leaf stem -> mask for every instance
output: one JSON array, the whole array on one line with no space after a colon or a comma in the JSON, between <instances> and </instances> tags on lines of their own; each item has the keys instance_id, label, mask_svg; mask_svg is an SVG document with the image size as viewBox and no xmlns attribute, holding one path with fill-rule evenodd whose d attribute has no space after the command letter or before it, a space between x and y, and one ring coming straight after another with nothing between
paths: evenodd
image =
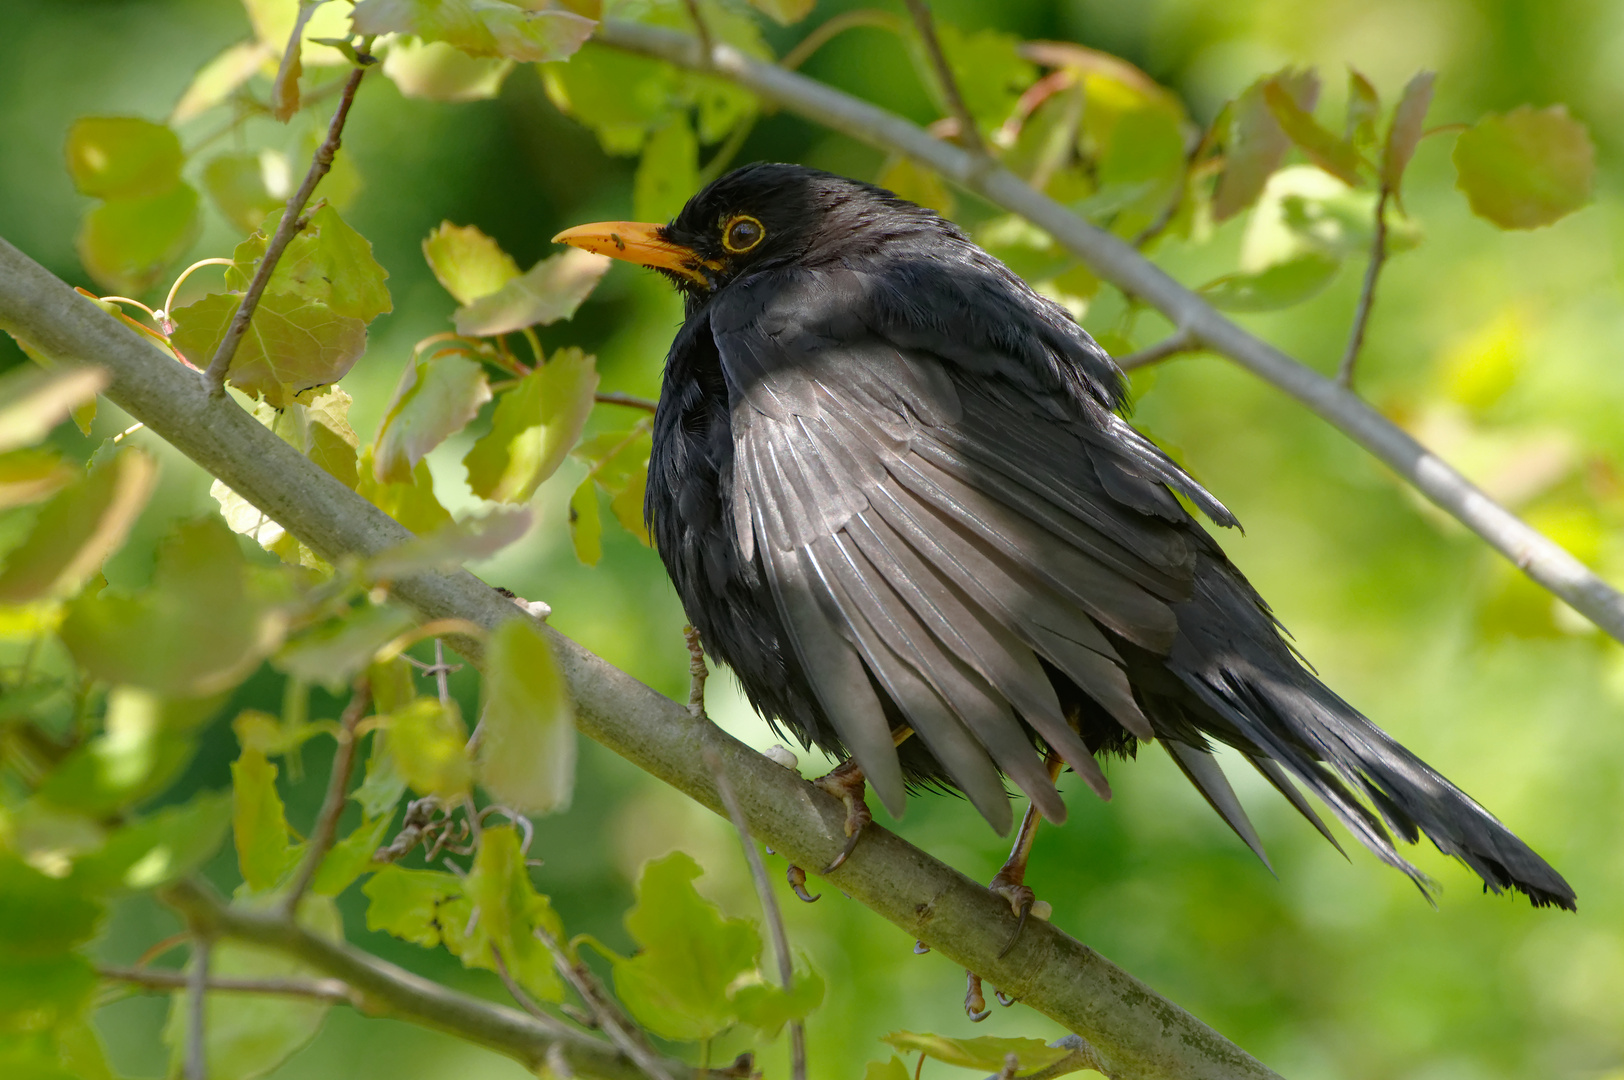
<instances>
[{"instance_id":1,"label":"leaf stem","mask_svg":"<svg viewBox=\"0 0 1624 1080\"><path fill-rule=\"evenodd\" d=\"M277 229L270 241L245 294L204 374L205 382L212 397L224 396L227 373L278 261L295 234L307 223L302 214L317 185L328 172L341 143L342 132L360 83L374 58L367 54L371 42L369 38L363 43L362 60L348 76L324 141L318 146L304 180L288 201Z\"/></svg>"},{"instance_id":2,"label":"leaf stem","mask_svg":"<svg viewBox=\"0 0 1624 1080\"><path fill-rule=\"evenodd\" d=\"M906 0L907 6L934 68L951 113L958 120L959 136L965 147L974 156L987 160L989 155L974 118L966 106L958 85L940 44L931 11L925 0Z\"/></svg>"},{"instance_id":3,"label":"leaf stem","mask_svg":"<svg viewBox=\"0 0 1624 1080\"><path fill-rule=\"evenodd\" d=\"M551 954L555 968L581 998L592 1019L611 1041L652 1080L672 1080L670 1072L655 1053L640 1030L614 1002L607 989L588 967L577 958L571 957L552 934L539 925L534 928L535 936Z\"/></svg>"},{"instance_id":4,"label":"leaf stem","mask_svg":"<svg viewBox=\"0 0 1624 1080\"><path fill-rule=\"evenodd\" d=\"M871 27L900 34L905 24L894 13L874 8L866 8L844 12L827 19L798 42L778 63L787 70L795 70L833 38L850 29L862 27Z\"/></svg>"},{"instance_id":5,"label":"leaf stem","mask_svg":"<svg viewBox=\"0 0 1624 1080\"><path fill-rule=\"evenodd\" d=\"M1115 362L1120 369L1126 372L1154 364L1177 355L1197 350L1201 347L1201 343L1194 333L1187 329L1180 329L1161 341L1123 357L1115 358Z\"/></svg>"},{"instance_id":6,"label":"leaf stem","mask_svg":"<svg viewBox=\"0 0 1624 1080\"><path fill-rule=\"evenodd\" d=\"M617 405L637 409L651 413L656 412L657 402L653 400L621 392L611 391L595 393L594 399L597 403Z\"/></svg>"},{"instance_id":7,"label":"leaf stem","mask_svg":"<svg viewBox=\"0 0 1624 1080\"><path fill-rule=\"evenodd\" d=\"M1387 226L1385 218L1386 209L1392 193L1385 185L1379 191L1375 209L1372 245L1360 295L1348 341L1335 378L1340 385L1351 390L1356 363L1365 338L1378 280L1387 256Z\"/></svg>"}]
</instances>

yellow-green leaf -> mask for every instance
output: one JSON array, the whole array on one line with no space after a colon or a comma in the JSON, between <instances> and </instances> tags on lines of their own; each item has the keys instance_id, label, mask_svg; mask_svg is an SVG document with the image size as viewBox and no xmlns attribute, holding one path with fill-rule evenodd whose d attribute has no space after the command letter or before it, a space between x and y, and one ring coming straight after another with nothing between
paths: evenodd
<instances>
[{"instance_id":1,"label":"yellow-green leaf","mask_svg":"<svg viewBox=\"0 0 1624 1080\"><path fill-rule=\"evenodd\" d=\"M448 800L467 795L472 778L472 767L465 749L467 733L454 700L444 705L434 698L419 698L387 718L390 748L408 784L421 794L433 794Z\"/></svg>"},{"instance_id":2,"label":"yellow-green leaf","mask_svg":"<svg viewBox=\"0 0 1624 1080\"><path fill-rule=\"evenodd\" d=\"M1435 73L1423 70L1413 77L1406 86L1389 128L1381 160L1381 182L1383 187L1398 196L1400 192L1404 173L1424 132L1424 120L1432 98Z\"/></svg>"},{"instance_id":3,"label":"yellow-green leaf","mask_svg":"<svg viewBox=\"0 0 1624 1080\"><path fill-rule=\"evenodd\" d=\"M153 285L169 265L188 250L200 226L197 191L188 184L178 183L162 193L153 196L112 198L91 209L84 218L75 245L84 267L98 283L111 290L127 293L140 293Z\"/></svg>"},{"instance_id":4,"label":"yellow-green leaf","mask_svg":"<svg viewBox=\"0 0 1624 1080\"><path fill-rule=\"evenodd\" d=\"M372 462L372 451L369 446L360 457L356 491L414 533L428 533L453 521L450 514L440 503L434 493L433 480L426 460L419 460L411 471L409 480L401 482L382 482L377 480Z\"/></svg>"},{"instance_id":5,"label":"yellow-green leaf","mask_svg":"<svg viewBox=\"0 0 1624 1080\"><path fill-rule=\"evenodd\" d=\"M0 453L39 442L81 403L94 400L95 396L109 384L110 377L104 368L77 365L48 371L26 364L0 375Z\"/></svg>"},{"instance_id":6,"label":"yellow-green leaf","mask_svg":"<svg viewBox=\"0 0 1624 1080\"><path fill-rule=\"evenodd\" d=\"M85 117L76 121L69 130L66 148L69 172L80 193L106 199L144 199L168 193L178 185L184 154L178 137L168 126L133 117Z\"/></svg>"},{"instance_id":7,"label":"yellow-green leaf","mask_svg":"<svg viewBox=\"0 0 1624 1080\"><path fill-rule=\"evenodd\" d=\"M545 637L528 619L513 618L495 629L487 647L478 757L479 783L499 802L525 813L550 813L567 807L572 797L576 757L576 733L573 706L568 689Z\"/></svg>"},{"instance_id":8,"label":"yellow-green leaf","mask_svg":"<svg viewBox=\"0 0 1624 1080\"><path fill-rule=\"evenodd\" d=\"M482 365L459 354L448 354L407 366L382 425L374 453L374 475L379 481L406 482L411 478L412 470L430 450L461 430L478 414L480 407L492 396Z\"/></svg>"},{"instance_id":9,"label":"yellow-green leaf","mask_svg":"<svg viewBox=\"0 0 1624 1080\"><path fill-rule=\"evenodd\" d=\"M1298 110L1311 113L1318 99L1319 81L1314 72L1287 69L1256 82L1227 107L1227 117L1222 127L1225 164L1213 197L1212 212L1215 221L1223 221L1251 205L1260 196L1269 177L1277 168L1291 144L1264 96L1270 85L1281 87Z\"/></svg>"},{"instance_id":10,"label":"yellow-green leaf","mask_svg":"<svg viewBox=\"0 0 1624 1080\"><path fill-rule=\"evenodd\" d=\"M291 293L267 291L261 298L246 333L241 338L227 376L231 384L277 408L286 407L298 393L339 381L366 350L366 325L361 319L341 314L324 303ZM206 368L243 299L239 295L228 293L211 295L171 313L176 325L170 341L195 365Z\"/></svg>"},{"instance_id":11,"label":"yellow-green leaf","mask_svg":"<svg viewBox=\"0 0 1624 1080\"><path fill-rule=\"evenodd\" d=\"M494 293L520 274L517 264L493 239L474 226L459 226L444 220L423 242L423 253L435 276L460 304L466 305L479 298Z\"/></svg>"},{"instance_id":12,"label":"yellow-green leaf","mask_svg":"<svg viewBox=\"0 0 1624 1080\"><path fill-rule=\"evenodd\" d=\"M447 572L460 568L463 563L488 558L520 539L529 531L534 516L528 507L509 508L497 507L482 516L468 518L442 526L433 532L410 539L377 555L366 564L366 573L372 580L387 581L435 570Z\"/></svg>"},{"instance_id":13,"label":"yellow-green leaf","mask_svg":"<svg viewBox=\"0 0 1624 1080\"><path fill-rule=\"evenodd\" d=\"M561 61L575 53L591 34L596 22L568 10L548 10L535 3L500 0L462 0L453 4L436 0L361 0L353 10L354 32L366 35L393 33L416 36L425 41L443 41L473 56L504 57L523 62Z\"/></svg>"},{"instance_id":14,"label":"yellow-green leaf","mask_svg":"<svg viewBox=\"0 0 1624 1080\"><path fill-rule=\"evenodd\" d=\"M287 293L322 302L338 314L368 322L392 309L392 301L386 284L387 272L373 257L370 242L348 225L333 206L324 202L308 213L308 223L290 241L267 284L267 290ZM281 222L280 208L265 219L261 229L235 248L232 265L226 272L226 287L245 293L271 236Z\"/></svg>"},{"instance_id":15,"label":"yellow-green leaf","mask_svg":"<svg viewBox=\"0 0 1624 1080\"><path fill-rule=\"evenodd\" d=\"M698 141L684 111L672 114L665 124L653 132L644 146L633 184L633 213L641 221L664 222L674 218L698 188Z\"/></svg>"},{"instance_id":16,"label":"yellow-green leaf","mask_svg":"<svg viewBox=\"0 0 1624 1080\"><path fill-rule=\"evenodd\" d=\"M279 771L257 748L245 748L231 767L233 783L233 834L240 872L251 890L262 893L273 888L289 868L294 854L283 802L274 784Z\"/></svg>"},{"instance_id":17,"label":"yellow-green leaf","mask_svg":"<svg viewBox=\"0 0 1624 1080\"><path fill-rule=\"evenodd\" d=\"M541 260L523 274L508 281L497 291L476 299L454 313L457 333L469 336L500 335L536 325L546 325L571 317L596 286L611 262L607 257L572 248L567 252Z\"/></svg>"},{"instance_id":18,"label":"yellow-green leaf","mask_svg":"<svg viewBox=\"0 0 1624 1080\"><path fill-rule=\"evenodd\" d=\"M273 658L274 667L308 683L320 684L336 695L350 684L356 673L372 663L376 654L387 644L416 624L416 618L410 611L393 603L376 604L366 603L340 617L330 620L289 641Z\"/></svg>"},{"instance_id":19,"label":"yellow-green leaf","mask_svg":"<svg viewBox=\"0 0 1624 1080\"><path fill-rule=\"evenodd\" d=\"M494 98L514 66L513 59L471 56L450 44L438 41L424 42L408 37L392 41L382 65L382 71L397 87L404 97L451 102L462 102Z\"/></svg>"},{"instance_id":20,"label":"yellow-green leaf","mask_svg":"<svg viewBox=\"0 0 1624 1080\"><path fill-rule=\"evenodd\" d=\"M42 508L28 537L8 554L0 574L0 603L18 605L41 599L67 596L77 591L124 540L152 491L157 467L152 458L140 451L126 448L100 464L84 478L59 492Z\"/></svg>"},{"instance_id":21,"label":"yellow-green leaf","mask_svg":"<svg viewBox=\"0 0 1624 1080\"><path fill-rule=\"evenodd\" d=\"M258 71L275 54L263 42L250 40L231 45L198 70L169 117L169 124L177 126L197 117L207 110L223 102Z\"/></svg>"},{"instance_id":22,"label":"yellow-green leaf","mask_svg":"<svg viewBox=\"0 0 1624 1080\"><path fill-rule=\"evenodd\" d=\"M274 195L267 188L264 163L261 155L256 153L226 153L211 159L205 165L201 176L202 186L223 216L240 230L251 232L258 229L267 216L283 205L285 198Z\"/></svg>"},{"instance_id":23,"label":"yellow-green leaf","mask_svg":"<svg viewBox=\"0 0 1624 1080\"><path fill-rule=\"evenodd\" d=\"M569 528L573 547L578 559L585 565L594 566L602 558L601 525L596 488L592 479L588 478L578 485L569 502Z\"/></svg>"},{"instance_id":24,"label":"yellow-green leaf","mask_svg":"<svg viewBox=\"0 0 1624 1080\"><path fill-rule=\"evenodd\" d=\"M482 498L516 502L527 500L557 469L577 442L593 406L599 381L594 357L573 346L555 352L550 360L500 396L493 414L491 430L475 443L463 460L471 489Z\"/></svg>"},{"instance_id":25,"label":"yellow-green leaf","mask_svg":"<svg viewBox=\"0 0 1624 1080\"><path fill-rule=\"evenodd\" d=\"M1301 149L1321 168L1353 187L1362 181L1363 158L1351 143L1340 138L1318 123L1310 111L1298 104L1294 95L1280 82L1265 83L1263 90L1264 100L1287 137Z\"/></svg>"},{"instance_id":26,"label":"yellow-green leaf","mask_svg":"<svg viewBox=\"0 0 1624 1080\"><path fill-rule=\"evenodd\" d=\"M1453 157L1458 174L1457 185L1466 195L1474 213L1505 229L1530 229L1551 224L1589 202L1594 180L1596 151L1586 128L1560 104L1537 110L1526 104L1505 115L1489 114L1458 138Z\"/></svg>"},{"instance_id":27,"label":"yellow-green leaf","mask_svg":"<svg viewBox=\"0 0 1624 1080\"><path fill-rule=\"evenodd\" d=\"M1068 1048L1048 1046L1039 1039L1031 1038L986 1036L977 1038L959 1039L899 1030L883 1037L883 1041L904 1053L917 1052L952 1065L986 1071L1002 1071L1007 1054L1015 1053L1021 1070L1037 1070L1053 1064L1071 1053Z\"/></svg>"}]
</instances>

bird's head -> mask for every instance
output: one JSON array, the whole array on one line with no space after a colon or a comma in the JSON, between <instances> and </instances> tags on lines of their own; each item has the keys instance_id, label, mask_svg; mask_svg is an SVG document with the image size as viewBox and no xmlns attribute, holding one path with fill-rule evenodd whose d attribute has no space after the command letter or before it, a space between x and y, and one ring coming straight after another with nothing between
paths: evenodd
<instances>
[{"instance_id":1,"label":"bird's head","mask_svg":"<svg viewBox=\"0 0 1624 1080\"><path fill-rule=\"evenodd\" d=\"M749 271L772 266L815 263L825 258L849 258L924 234L962 239L957 229L930 211L900 199L879 188L803 166L783 164L755 164L732 171L697 193L671 223L601 222L574 227L554 236L554 241L656 269L672 279L689 297L701 301Z\"/></svg>"}]
</instances>

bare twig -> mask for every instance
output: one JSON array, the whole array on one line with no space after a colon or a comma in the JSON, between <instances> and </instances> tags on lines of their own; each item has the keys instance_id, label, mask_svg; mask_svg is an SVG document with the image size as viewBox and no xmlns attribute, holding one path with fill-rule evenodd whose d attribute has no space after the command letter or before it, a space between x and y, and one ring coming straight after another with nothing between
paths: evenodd
<instances>
[{"instance_id":1,"label":"bare twig","mask_svg":"<svg viewBox=\"0 0 1624 1080\"><path fill-rule=\"evenodd\" d=\"M935 71L951 113L958 120L958 136L971 155L984 159L988 158L988 152L974 118L965 104L956 79L941 47L927 0L906 0L907 6Z\"/></svg>"},{"instance_id":2,"label":"bare twig","mask_svg":"<svg viewBox=\"0 0 1624 1080\"><path fill-rule=\"evenodd\" d=\"M759 62L724 44L715 48L711 71L757 93L767 102L882 150L906 154L949 180L1034 223L1119 288L1153 306L1177 326L1188 327L1207 348L1227 357L1298 400L1373 454L1435 504L1474 531L1530 577L1619 640L1624 641L1624 596L1555 542L1529 526L1355 394L1234 324L1124 241L1090 224L1002 167L983 162L893 113L773 64ZM595 39L615 48L691 66L692 41L665 29L611 20L600 25Z\"/></svg>"},{"instance_id":3,"label":"bare twig","mask_svg":"<svg viewBox=\"0 0 1624 1080\"><path fill-rule=\"evenodd\" d=\"M198 931L194 925L194 939L191 968L187 976L188 988L188 1022L184 1072L185 1080L207 1080L206 1037L206 1009L212 941L210 934Z\"/></svg>"},{"instance_id":4,"label":"bare twig","mask_svg":"<svg viewBox=\"0 0 1624 1080\"><path fill-rule=\"evenodd\" d=\"M332 1003L360 1006L362 999L353 989L339 979L257 979L222 977L209 977L204 985L209 992L247 993L308 998ZM123 983L144 990L163 992L192 988L194 975L190 972L138 968L102 967L97 969L98 976L107 981Z\"/></svg>"},{"instance_id":5,"label":"bare twig","mask_svg":"<svg viewBox=\"0 0 1624 1080\"><path fill-rule=\"evenodd\" d=\"M641 1030L632 1023L616 1005L606 989L588 967L578 959L569 956L560 943L545 928L538 926L534 929L535 937L547 948L553 959L555 969L577 992L596 1026L652 1080L671 1080L670 1073L648 1043Z\"/></svg>"},{"instance_id":6,"label":"bare twig","mask_svg":"<svg viewBox=\"0 0 1624 1080\"><path fill-rule=\"evenodd\" d=\"M490 946L497 970L497 974L512 997L527 1013L539 1019L546 1020L550 1018L511 975L504 958L493 942Z\"/></svg>"},{"instance_id":7,"label":"bare twig","mask_svg":"<svg viewBox=\"0 0 1624 1080\"><path fill-rule=\"evenodd\" d=\"M793 962L786 930L762 857L751 837L748 824L727 775L720 755L714 746L706 745L701 754L714 778L718 794L739 837L773 942L781 984L787 994L790 990L794 979ZM806 1080L807 1066L804 1024L798 1019L789 1022L792 1080Z\"/></svg>"},{"instance_id":8,"label":"bare twig","mask_svg":"<svg viewBox=\"0 0 1624 1080\"><path fill-rule=\"evenodd\" d=\"M351 698L341 716L327 790L299 870L282 902L283 911L292 918L300 900L314 879L335 840L353 770L357 740L356 729L371 704L371 684L363 677L357 680L352 690Z\"/></svg>"},{"instance_id":9,"label":"bare twig","mask_svg":"<svg viewBox=\"0 0 1624 1080\"><path fill-rule=\"evenodd\" d=\"M653 400L621 392L601 392L594 395L596 403L617 405L637 409L652 413L656 410L657 402Z\"/></svg>"},{"instance_id":10,"label":"bare twig","mask_svg":"<svg viewBox=\"0 0 1624 1080\"><path fill-rule=\"evenodd\" d=\"M1375 209L1372 246L1359 300L1347 345L1338 369L1337 381L1341 386L1351 389L1355 367L1365 336L1372 309L1377 282L1387 256L1387 238L1386 209L1392 193L1384 184L1379 193Z\"/></svg>"},{"instance_id":11,"label":"bare twig","mask_svg":"<svg viewBox=\"0 0 1624 1080\"><path fill-rule=\"evenodd\" d=\"M277 229L269 242L246 292L204 374L209 391L215 398L223 395L228 371L277 263L296 233L304 227L303 211L316 187L329 171L340 145L342 132L360 83L372 61L363 48L362 62L355 67L345 84L325 139L315 151L310 168L300 186L288 200Z\"/></svg>"},{"instance_id":12,"label":"bare twig","mask_svg":"<svg viewBox=\"0 0 1624 1080\"><path fill-rule=\"evenodd\" d=\"M703 55L708 58L713 50L713 41L706 23L700 10L697 0L684 0L684 5L692 23Z\"/></svg>"},{"instance_id":13,"label":"bare twig","mask_svg":"<svg viewBox=\"0 0 1624 1080\"><path fill-rule=\"evenodd\" d=\"M1117 366L1125 372L1150 365L1183 353L1194 351L1201 347L1199 340L1188 330L1179 330L1163 340L1138 351L1115 359Z\"/></svg>"},{"instance_id":14,"label":"bare twig","mask_svg":"<svg viewBox=\"0 0 1624 1080\"><path fill-rule=\"evenodd\" d=\"M844 12L827 19L798 42L778 63L787 70L794 70L804 63L812 55L835 37L847 30L860 27L870 27L900 33L905 24L893 13L879 9L867 8Z\"/></svg>"}]
</instances>

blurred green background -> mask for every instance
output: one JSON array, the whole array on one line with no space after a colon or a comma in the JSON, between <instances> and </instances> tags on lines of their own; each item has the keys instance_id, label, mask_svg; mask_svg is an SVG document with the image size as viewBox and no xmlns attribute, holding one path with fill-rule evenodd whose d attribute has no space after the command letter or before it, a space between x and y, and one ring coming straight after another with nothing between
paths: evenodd
<instances>
[{"instance_id":1,"label":"blurred green background","mask_svg":"<svg viewBox=\"0 0 1624 1080\"><path fill-rule=\"evenodd\" d=\"M1624 650L1561 609L1327 425L1223 360L1191 356L1136 377L1137 419L1239 515L1249 531L1223 539L1329 683L1500 816L1566 875L1581 898L1577 917L1479 894L1476 878L1427 847L1414 856L1442 885L1438 911L1353 843L1346 863L1246 767L1230 771L1271 853L1278 879L1259 865L1155 747L1111 771L1113 804L1071 789L1072 821L1042 834L1029 878L1060 924L1294 1080L1624 1079ZM1121 54L1182 94L1200 122L1254 79L1287 63L1319 65L1335 116L1346 64L1358 66L1390 100L1418 67L1441 73L1431 122L1472 121L1486 111L1564 102L1591 127L1602 163L1596 203L1549 229L1506 235L1471 215L1453 186L1448 137L1424 141L1405 191L1427 239L1388 267L1361 369L1361 387L1371 400L1604 573L1624 583L1624 194L1616 164L1624 147L1624 4L1603 0L939 0L941 20L1079 42ZM373 325L370 352L344 381L363 440L371 435L415 340L447 328L453 303L426 269L418 244L442 219L479 225L527 267L565 224L630 216L632 161L605 157L593 138L550 106L534 70L520 69L495 101L453 105L406 100L383 78L365 85L345 140L365 188L347 214L389 271L396 310ZM5 0L0 5L0 233L71 282L89 284L72 246L83 207L63 168L62 139L76 116L129 113L161 121L198 66L248 31L236 0ZM572 929L629 947L620 919L642 860L681 847L707 868L700 888L734 913L757 912L733 834L719 820L590 743L573 809L539 824L537 880ZM792 938L828 980L830 995L808 1026L814 1076L858 1077L888 1030L1060 1036L1055 1024L1017 1005L975 1027L959 1011L963 973L829 888L812 907L785 897ZM555 626L668 695L686 689L681 614L655 555L612 528L599 566L581 567L567 542L564 502L582 470L573 463L541 492L535 535L477 570L486 580L553 604ZM681 306L661 279L619 263L575 320L543 331L547 344L579 343L598 354L605 388L652 395ZM308 1077L519 1077L516 1064L430 1033L338 1009L316 1041L273 1074L280 1080ZM855 29L818 52L805 71L924 122L935 118L899 43L879 30ZM177 519L214 512L207 476L149 436L134 436L163 458L162 489L108 575L117 584L144 581L157 538ZM898 827L909 839L978 879L992 876L1004 846L960 800L922 797ZM1288 313L1251 319L1259 333L1326 371L1340 354L1362 267L1356 263L1325 294ZM760 121L738 159L797 160L871 179L883 164L877 152L780 114ZM120 1074L160 1075L163 998L121 1001L96 1016ZM500 998L497 980L365 929L355 891L341 900L353 939L427 975ZM116 912L99 953L125 963L175 926L155 904L132 900ZM1243 219L1199 249L1169 242L1157 259L1194 284L1233 268ZM483 422L431 455L439 495L455 512L474 506L458 463ZM229 784L227 713L173 798ZM773 741L725 677L712 681L712 715L757 747ZM1149 344L1166 329L1153 314L1125 327L1120 304L1098 301L1086 325ZM212 214L192 257L226 255L241 234ZM281 678L264 670L233 703L276 709ZM262 119L248 124L245 147L282 146L300 136ZM286 789L295 826L307 824L320 793L309 783ZM822 2L802 28L768 30L779 51L845 4ZM88 447L130 422L105 403ZM235 883L229 850L212 869L223 888ZM475 681L467 671L453 681L471 711ZM21 360L10 340L0 343L0 369ZM764 1057L768 1075L783 1074L781 1046ZM967 220L990 212L961 199Z\"/></svg>"}]
</instances>

